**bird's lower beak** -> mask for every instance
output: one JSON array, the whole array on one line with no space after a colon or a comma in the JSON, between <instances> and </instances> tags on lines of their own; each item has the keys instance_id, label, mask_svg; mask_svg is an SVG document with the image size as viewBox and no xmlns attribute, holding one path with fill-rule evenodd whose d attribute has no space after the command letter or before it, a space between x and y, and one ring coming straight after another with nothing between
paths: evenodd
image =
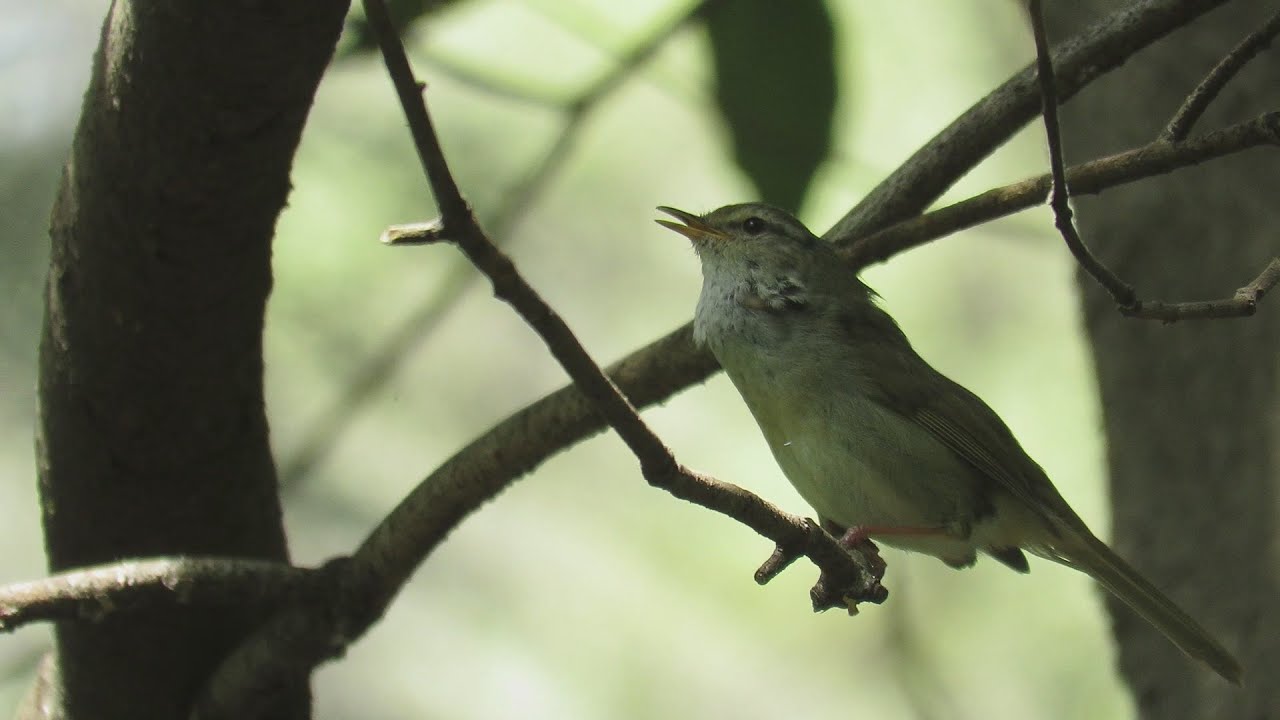
<instances>
[{"instance_id":1,"label":"bird's lower beak","mask_svg":"<svg viewBox=\"0 0 1280 720\"><path fill-rule=\"evenodd\" d=\"M685 224L681 224L662 219L654 221L659 224L685 236L695 243L700 243L708 241L722 240L728 237L727 234L710 226L698 216L691 213L667 206L657 206L658 210L676 218Z\"/></svg>"}]
</instances>

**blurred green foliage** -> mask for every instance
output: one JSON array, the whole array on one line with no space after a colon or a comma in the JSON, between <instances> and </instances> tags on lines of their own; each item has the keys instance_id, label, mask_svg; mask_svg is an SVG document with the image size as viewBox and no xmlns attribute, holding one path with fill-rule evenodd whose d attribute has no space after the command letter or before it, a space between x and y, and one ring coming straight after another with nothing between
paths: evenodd
<instances>
[{"instance_id":1,"label":"blurred green foliage","mask_svg":"<svg viewBox=\"0 0 1280 720\"><path fill-rule=\"evenodd\" d=\"M317 676L318 718L584 718L1098 718L1131 713L1113 677L1111 651L1095 590L1084 577L1038 562L1025 578L988 562L958 573L931 559L888 551L890 601L852 618L808 611L812 568L800 563L764 589L750 575L772 548L741 526L647 488L620 442L604 435L561 454L463 524L421 570L378 627ZM770 193L821 233L904 157L1032 55L1016 4L998 0L831 1L785 21L830 23L829 35L809 49L813 84L779 107L807 126L803 166L777 172L747 156L764 151L764 135L747 136L725 97L732 72L737 95L750 84L749 47L728 43L763 31L757 22L721 36L694 22L668 39L585 117L557 170L542 180L499 239L600 361L609 362L688 319L701 281L689 248L651 223L657 203L702 210ZM312 564L349 550L408 489L466 441L566 379L535 337L448 246L391 250L376 243L386 224L430 218L434 211L381 63L370 53L351 53L332 67L321 87L296 165L291 203L280 220L267 333L269 405L279 462L287 468L352 381L396 332L412 339L360 404L338 407L342 428L307 475L288 479L287 524L297 560ZM946 239L867 273L925 357L990 401L1094 528L1106 530L1095 400L1078 326L1070 263L1040 211ZM451 162L482 220L491 223L538 165L569 119L564 105L693 4L661 1L470 0L448 3L405 33ZM1 277L16 299L0 316L3 342L2 581L30 577L42 569L31 443L45 224L103 9L100 3L61 0L28 12L31 42L4 56L3 82L49 113L26 129L0 124ZM750 488L794 512L807 511L778 471L741 401L722 377L645 414L687 465ZM959 183L952 199L1042 170L1040 140L1033 129ZM0 639L0 709L14 705L43 630ZM428 327L415 320L429 302L444 308ZM760 179L775 174L788 184L770 189ZM821 85L837 79L834 107ZM455 302L440 299L448 285L460 288Z\"/></svg>"},{"instance_id":2,"label":"blurred green foliage","mask_svg":"<svg viewBox=\"0 0 1280 720\"><path fill-rule=\"evenodd\" d=\"M755 187L757 198L794 212L798 211L815 174L828 155L837 90L834 32L826 5L819 0L780 3L769 0L745 0L713 3L704 15L714 62L716 98L732 143L734 158Z\"/></svg>"}]
</instances>

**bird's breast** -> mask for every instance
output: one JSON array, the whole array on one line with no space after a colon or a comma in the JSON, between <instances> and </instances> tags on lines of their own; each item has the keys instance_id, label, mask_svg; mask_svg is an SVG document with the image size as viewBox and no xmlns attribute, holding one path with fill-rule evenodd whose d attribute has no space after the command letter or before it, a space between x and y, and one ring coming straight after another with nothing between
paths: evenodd
<instances>
[{"instance_id":1,"label":"bird's breast","mask_svg":"<svg viewBox=\"0 0 1280 720\"><path fill-rule=\"evenodd\" d=\"M724 362L729 375L755 417L781 469L802 496L822 517L846 526L918 527L960 524L976 514L978 486L972 469L915 423L877 401L864 374L853 369L828 367L815 378L813 369L789 366L758 355L751 363Z\"/></svg>"}]
</instances>

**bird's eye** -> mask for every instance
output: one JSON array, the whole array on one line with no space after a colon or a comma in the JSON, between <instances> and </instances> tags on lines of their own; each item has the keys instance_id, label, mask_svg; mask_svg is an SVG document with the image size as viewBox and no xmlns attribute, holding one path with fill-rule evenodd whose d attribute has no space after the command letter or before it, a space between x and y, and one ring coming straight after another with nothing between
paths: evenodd
<instances>
[{"instance_id":1,"label":"bird's eye","mask_svg":"<svg viewBox=\"0 0 1280 720\"><path fill-rule=\"evenodd\" d=\"M755 216L747 217L743 222L742 227L745 232L752 235L757 234L764 230L765 224L761 218Z\"/></svg>"}]
</instances>

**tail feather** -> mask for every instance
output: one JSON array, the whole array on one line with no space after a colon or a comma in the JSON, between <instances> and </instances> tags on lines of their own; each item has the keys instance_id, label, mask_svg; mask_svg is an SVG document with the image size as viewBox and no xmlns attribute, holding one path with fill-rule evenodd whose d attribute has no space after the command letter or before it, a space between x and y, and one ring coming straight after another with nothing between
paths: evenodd
<instances>
[{"instance_id":1,"label":"tail feather","mask_svg":"<svg viewBox=\"0 0 1280 720\"><path fill-rule=\"evenodd\" d=\"M1189 656L1206 664L1221 676L1236 685L1242 685L1243 670L1236 658L1192 618L1103 543L1091 535L1085 535L1072 552L1060 552L1058 559L1088 574L1152 625Z\"/></svg>"}]
</instances>

